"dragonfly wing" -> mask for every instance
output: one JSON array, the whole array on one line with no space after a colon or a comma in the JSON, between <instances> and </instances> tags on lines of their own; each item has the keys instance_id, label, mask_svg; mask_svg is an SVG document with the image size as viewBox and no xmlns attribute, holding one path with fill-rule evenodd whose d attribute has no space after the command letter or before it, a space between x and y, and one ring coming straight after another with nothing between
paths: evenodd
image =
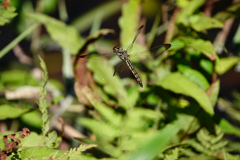
<instances>
[{"instance_id":1,"label":"dragonfly wing","mask_svg":"<svg viewBox=\"0 0 240 160\"><path fill-rule=\"evenodd\" d=\"M171 44L163 44L158 48L160 49L156 49L158 50L153 54L153 57L154 59L161 55L163 53L171 47Z\"/></svg>"},{"instance_id":2,"label":"dragonfly wing","mask_svg":"<svg viewBox=\"0 0 240 160\"><path fill-rule=\"evenodd\" d=\"M107 59L108 59L112 66L113 65L115 65L120 62L119 61L120 59L115 54L111 53L104 53L90 52L92 53L84 54L77 57L79 58L83 58L90 59L94 60L99 61L99 57L101 57Z\"/></svg>"},{"instance_id":3,"label":"dragonfly wing","mask_svg":"<svg viewBox=\"0 0 240 160\"><path fill-rule=\"evenodd\" d=\"M122 71L124 67L123 66L124 63L122 62L118 65L117 65L114 71L113 76L114 76L119 69L122 68L122 70L120 71Z\"/></svg>"},{"instance_id":4,"label":"dragonfly wing","mask_svg":"<svg viewBox=\"0 0 240 160\"><path fill-rule=\"evenodd\" d=\"M141 25L138 30L134 37L133 41L131 43L126 50L129 54L130 53L133 47L133 45L136 39L140 33L142 29L144 26L145 25Z\"/></svg>"},{"instance_id":5,"label":"dragonfly wing","mask_svg":"<svg viewBox=\"0 0 240 160\"><path fill-rule=\"evenodd\" d=\"M171 47L171 44L163 44L159 45L147 50L135 53L132 53L130 57L131 60L135 61L135 59L140 59L144 61L145 60L146 60L151 57L155 59L156 58L162 54L164 52ZM152 53L149 53L150 52ZM151 55L153 56L150 56Z\"/></svg>"},{"instance_id":6,"label":"dragonfly wing","mask_svg":"<svg viewBox=\"0 0 240 160\"><path fill-rule=\"evenodd\" d=\"M115 74L123 65L122 61L119 58L119 57L112 53L101 53L101 54L94 52L91 53L78 56L80 57L78 58L80 58L92 60L96 63L102 63L100 56L101 57L104 59L108 59L108 63L112 66L116 66L116 69L114 70L113 77Z\"/></svg>"}]
</instances>

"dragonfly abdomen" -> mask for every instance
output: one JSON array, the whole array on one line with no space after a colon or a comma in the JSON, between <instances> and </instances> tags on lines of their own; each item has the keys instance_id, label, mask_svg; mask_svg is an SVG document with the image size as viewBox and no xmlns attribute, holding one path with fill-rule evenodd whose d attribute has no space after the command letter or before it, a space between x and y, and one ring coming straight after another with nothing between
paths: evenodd
<instances>
[{"instance_id":1,"label":"dragonfly abdomen","mask_svg":"<svg viewBox=\"0 0 240 160\"><path fill-rule=\"evenodd\" d=\"M143 87L142 81L141 80L137 72L131 63L132 62L128 59L126 59L126 62L129 68L133 74L137 81L140 86Z\"/></svg>"}]
</instances>

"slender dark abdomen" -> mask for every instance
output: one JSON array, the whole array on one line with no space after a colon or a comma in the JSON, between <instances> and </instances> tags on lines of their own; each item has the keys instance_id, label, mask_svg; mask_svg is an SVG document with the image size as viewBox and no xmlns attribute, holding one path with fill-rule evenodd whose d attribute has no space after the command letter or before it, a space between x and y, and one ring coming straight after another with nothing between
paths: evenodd
<instances>
[{"instance_id":1,"label":"slender dark abdomen","mask_svg":"<svg viewBox=\"0 0 240 160\"><path fill-rule=\"evenodd\" d=\"M142 82L137 72L131 63L129 59L127 59L126 62L129 68L132 72L138 83L142 88L143 86Z\"/></svg>"}]
</instances>

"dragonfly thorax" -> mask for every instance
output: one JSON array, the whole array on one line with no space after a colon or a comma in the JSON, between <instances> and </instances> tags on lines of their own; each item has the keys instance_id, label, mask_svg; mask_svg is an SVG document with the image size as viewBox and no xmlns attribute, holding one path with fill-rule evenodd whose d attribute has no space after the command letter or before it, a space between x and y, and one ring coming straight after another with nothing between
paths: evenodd
<instances>
[{"instance_id":1,"label":"dragonfly thorax","mask_svg":"<svg viewBox=\"0 0 240 160\"><path fill-rule=\"evenodd\" d=\"M113 51L121 60L125 60L129 59L129 55L128 55L126 50L123 49L118 46L114 46L116 47L113 47Z\"/></svg>"}]
</instances>

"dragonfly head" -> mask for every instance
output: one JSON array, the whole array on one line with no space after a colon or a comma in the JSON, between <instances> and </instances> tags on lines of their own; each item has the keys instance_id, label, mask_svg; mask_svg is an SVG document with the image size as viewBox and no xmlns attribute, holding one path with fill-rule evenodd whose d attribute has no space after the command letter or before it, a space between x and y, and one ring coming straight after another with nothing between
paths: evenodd
<instances>
[{"instance_id":1,"label":"dragonfly head","mask_svg":"<svg viewBox=\"0 0 240 160\"><path fill-rule=\"evenodd\" d=\"M119 50L119 46L114 46L113 49L113 51L115 51Z\"/></svg>"}]
</instances>

